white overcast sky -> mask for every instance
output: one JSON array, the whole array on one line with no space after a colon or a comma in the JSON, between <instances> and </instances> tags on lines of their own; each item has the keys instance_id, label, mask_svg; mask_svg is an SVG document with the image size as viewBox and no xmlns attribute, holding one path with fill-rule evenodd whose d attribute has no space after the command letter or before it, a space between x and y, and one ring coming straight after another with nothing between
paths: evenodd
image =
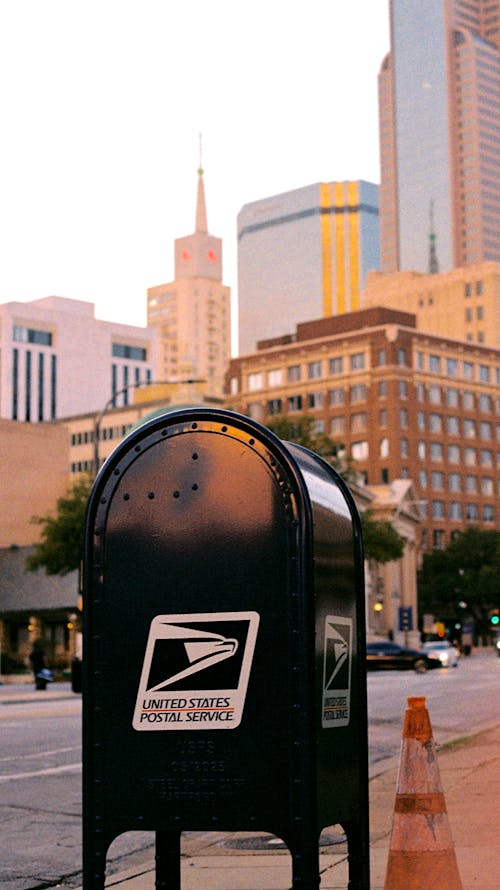
<instances>
[{"instance_id":1,"label":"white overcast sky","mask_svg":"<svg viewBox=\"0 0 500 890\"><path fill-rule=\"evenodd\" d=\"M194 230L199 131L202 135L209 233L224 239L224 283L237 291L236 216L243 204L314 182L362 178L379 183L377 72L389 45L387 0L161 0L0 0L0 303L56 295L95 302L97 318L145 325L146 288L173 279L173 240Z\"/></svg>"}]
</instances>

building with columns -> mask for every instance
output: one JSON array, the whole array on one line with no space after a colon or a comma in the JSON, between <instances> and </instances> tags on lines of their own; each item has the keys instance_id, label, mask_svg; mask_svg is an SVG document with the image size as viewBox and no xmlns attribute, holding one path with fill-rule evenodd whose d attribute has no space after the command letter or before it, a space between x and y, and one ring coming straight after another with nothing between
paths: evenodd
<instances>
[{"instance_id":1,"label":"building with columns","mask_svg":"<svg viewBox=\"0 0 500 890\"><path fill-rule=\"evenodd\" d=\"M214 396L222 395L225 371L231 354L231 320L230 289L222 283L222 240L208 233L203 171L200 165L198 172L195 230L193 234L176 239L174 247L175 269L173 282L150 287L147 292L147 325L158 332L159 350L156 378L171 380L193 378L206 380L208 392Z\"/></svg>"}]
</instances>

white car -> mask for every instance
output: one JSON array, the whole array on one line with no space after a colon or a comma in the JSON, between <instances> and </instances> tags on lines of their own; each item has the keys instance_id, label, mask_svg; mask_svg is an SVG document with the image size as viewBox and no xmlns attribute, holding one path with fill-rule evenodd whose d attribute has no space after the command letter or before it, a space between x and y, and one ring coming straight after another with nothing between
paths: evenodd
<instances>
[{"instance_id":1,"label":"white car","mask_svg":"<svg viewBox=\"0 0 500 890\"><path fill-rule=\"evenodd\" d=\"M435 658L439 660L443 667L457 667L460 655L458 649L448 641L444 640L432 641L424 643L422 648L430 658Z\"/></svg>"}]
</instances>

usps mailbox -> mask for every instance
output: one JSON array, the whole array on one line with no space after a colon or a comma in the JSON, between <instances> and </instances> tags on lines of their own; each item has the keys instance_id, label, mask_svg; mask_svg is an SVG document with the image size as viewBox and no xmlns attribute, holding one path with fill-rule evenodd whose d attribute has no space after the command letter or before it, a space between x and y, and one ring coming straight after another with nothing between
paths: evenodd
<instances>
[{"instance_id":1,"label":"usps mailbox","mask_svg":"<svg viewBox=\"0 0 500 890\"><path fill-rule=\"evenodd\" d=\"M157 887L180 888L179 841L182 830L269 831L282 838L292 853L293 888L319 887L318 839L324 827L341 823L349 840L349 890L368 889L368 800L363 568L359 515L346 485L325 461L303 448L282 442L262 425L226 410L195 408L175 411L143 424L115 450L96 479L87 510L84 573L84 890L104 888L106 851L113 838L128 830L154 830L157 840Z\"/></svg>"}]
</instances>

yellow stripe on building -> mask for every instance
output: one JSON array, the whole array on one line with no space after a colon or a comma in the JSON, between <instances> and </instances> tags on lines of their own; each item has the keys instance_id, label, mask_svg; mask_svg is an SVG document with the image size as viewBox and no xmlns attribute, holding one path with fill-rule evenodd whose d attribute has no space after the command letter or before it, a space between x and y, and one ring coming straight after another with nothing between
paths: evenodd
<instances>
[{"instance_id":1,"label":"yellow stripe on building","mask_svg":"<svg viewBox=\"0 0 500 890\"><path fill-rule=\"evenodd\" d=\"M337 298L336 303L336 314L341 314L346 312L345 262L345 245L344 214L342 211L344 207L344 187L342 182L334 182L334 189L335 225L335 251L336 277L337 282L336 293Z\"/></svg>"},{"instance_id":2,"label":"yellow stripe on building","mask_svg":"<svg viewBox=\"0 0 500 890\"><path fill-rule=\"evenodd\" d=\"M320 216L321 236L322 270L323 302L323 317L332 315L332 299L333 295L332 276L332 253L331 244L332 240L331 223L331 213L322 211L330 210L330 184L320 183L320 204L321 212Z\"/></svg>"},{"instance_id":3,"label":"yellow stripe on building","mask_svg":"<svg viewBox=\"0 0 500 890\"><path fill-rule=\"evenodd\" d=\"M359 199L359 190L357 181L351 181L347 183L347 203L349 208L355 207L357 210L348 212L349 242L349 270L350 292L350 311L354 311L360 309L360 256L359 252L360 240L360 233L359 228L360 222Z\"/></svg>"}]
</instances>

